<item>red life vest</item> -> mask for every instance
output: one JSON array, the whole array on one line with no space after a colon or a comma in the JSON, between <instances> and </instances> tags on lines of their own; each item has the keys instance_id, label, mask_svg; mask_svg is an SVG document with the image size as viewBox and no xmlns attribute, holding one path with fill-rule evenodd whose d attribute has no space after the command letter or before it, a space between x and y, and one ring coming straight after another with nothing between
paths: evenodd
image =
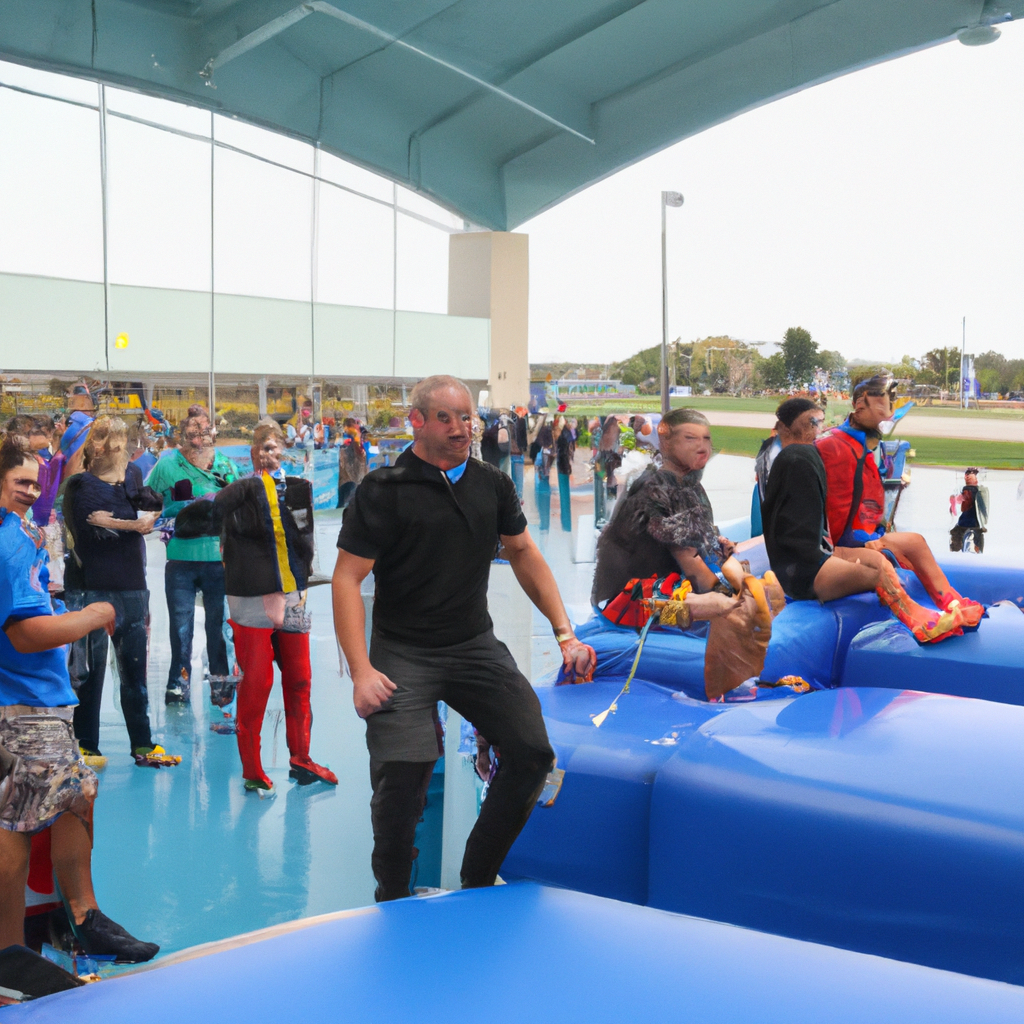
<instances>
[{"instance_id":1,"label":"red life vest","mask_svg":"<svg viewBox=\"0 0 1024 1024\"><path fill-rule=\"evenodd\" d=\"M630 579L621 592L609 601L601 613L614 624L639 628L643 627L650 616L650 607L645 603L655 597L665 600L670 598L674 590L680 586L683 577L677 572L662 578L655 575L645 579Z\"/></svg>"},{"instance_id":2,"label":"red life vest","mask_svg":"<svg viewBox=\"0 0 1024 1024\"><path fill-rule=\"evenodd\" d=\"M826 511L830 535L834 545L849 547L863 546L866 541L879 538L885 532L882 523L885 508L884 489L875 459L864 443L841 427L835 427L815 442L825 468L827 483ZM856 491L860 491L857 509L852 509ZM860 487L856 487L858 464L860 468Z\"/></svg>"}]
</instances>

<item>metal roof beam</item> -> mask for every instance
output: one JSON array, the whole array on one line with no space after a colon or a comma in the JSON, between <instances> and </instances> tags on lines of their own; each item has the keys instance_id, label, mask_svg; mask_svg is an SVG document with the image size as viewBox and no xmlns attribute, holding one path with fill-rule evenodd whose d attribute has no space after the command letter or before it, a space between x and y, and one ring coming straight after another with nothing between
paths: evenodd
<instances>
[{"instance_id":1,"label":"metal roof beam","mask_svg":"<svg viewBox=\"0 0 1024 1024\"><path fill-rule=\"evenodd\" d=\"M428 52L323 0L310 0L288 11L245 36L221 51L209 60L200 73L205 79L211 79L214 71L278 35L313 13L323 14L383 40L388 45L403 49L455 73L476 85L525 110L559 129L594 145L595 140L533 105L449 61Z\"/></svg>"}]
</instances>

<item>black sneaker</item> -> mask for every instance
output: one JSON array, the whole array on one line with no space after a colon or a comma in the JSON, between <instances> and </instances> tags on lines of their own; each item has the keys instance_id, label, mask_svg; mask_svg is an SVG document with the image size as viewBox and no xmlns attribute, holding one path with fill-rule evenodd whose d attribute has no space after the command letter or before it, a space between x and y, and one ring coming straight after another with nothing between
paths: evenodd
<instances>
[{"instance_id":1,"label":"black sneaker","mask_svg":"<svg viewBox=\"0 0 1024 1024\"><path fill-rule=\"evenodd\" d=\"M180 704L188 704L190 701L190 688L177 681L176 683L168 686L165 692L165 705Z\"/></svg>"},{"instance_id":2,"label":"black sneaker","mask_svg":"<svg viewBox=\"0 0 1024 1024\"><path fill-rule=\"evenodd\" d=\"M72 925L75 934L87 955L115 955L118 963L137 963L149 961L156 955L160 948L157 944L138 940L118 924L110 919L97 909L90 909L82 923Z\"/></svg>"}]
</instances>

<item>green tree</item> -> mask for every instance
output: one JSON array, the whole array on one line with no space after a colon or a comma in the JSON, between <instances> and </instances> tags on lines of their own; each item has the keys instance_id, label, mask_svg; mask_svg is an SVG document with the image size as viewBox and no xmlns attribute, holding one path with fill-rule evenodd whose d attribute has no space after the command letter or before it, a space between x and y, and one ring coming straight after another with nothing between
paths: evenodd
<instances>
[{"instance_id":1,"label":"green tree","mask_svg":"<svg viewBox=\"0 0 1024 1024\"><path fill-rule=\"evenodd\" d=\"M644 385L652 376L657 382L660 372L660 345L642 350L624 361L611 365L610 374L613 379L621 379L623 383L638 386Z\"/></svg>"},{"instance_id":2,"label":"green tree","mask_svg":"<svg viewBox=\"0 0 1024 1024\"><path fill-rule=\"evenodd\" d=\"M765 388L775 390L786 387L788 383L788 376L785 358L783 352L778 352L760 362L757 369L761 380Z\"/></svg>"},{"instance_id":3,"label":"green tree","mask_svg":"<svg viewBox=\"0 0 1024 1024\"><path fill-rule=\"evenodd\" d=\"M846 360L838 351L832 350L823 350L818 353L817 360L817 367L830 373L835 372L845 371L847 366Z\"/></svg>"},{"instance_id":4,"label":"green tree","mask_svg":"<svg viewBox=\"0 0 1024 1024\"><path fill-rule=\"evenodd\" d=\"M925 353L921 359L921 370L915 380L920 383L937 385L945 389L955 388L960 375L960 350L955 348L936 348Z\"/></svg>"},{"instance_id":5,"label":"green tree","mask_svg":"<svg viewBox=\"0 0 1024 1024\"><path fill-rule=\"evenodd\" d=\"M811 379L818 364L818 346L808 331L801 327L791 327L786 332L781 347L787 375L794 384L802 385Z\"/></svg>"},{"instance_id":6,"label":"green tree","mask_svg":"<svg viewBox=\"0 0 1024 1024\"><path fill-rule=\"evenodd\" d=\"M978 369L976 364L976 373L982 394L1002 392L1000 377L1000 373L996 368L988 366Z\"/></svg>"}]
</instances>

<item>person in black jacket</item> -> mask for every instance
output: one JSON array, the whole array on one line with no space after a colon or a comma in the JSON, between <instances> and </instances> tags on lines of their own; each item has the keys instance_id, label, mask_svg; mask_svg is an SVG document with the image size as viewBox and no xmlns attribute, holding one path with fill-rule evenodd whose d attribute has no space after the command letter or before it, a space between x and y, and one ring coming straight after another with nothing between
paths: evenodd
<instances>
[{"instance_id":1,"label":"person in black jacket","mask_svg":"<svg viewBox=\"0 0 1024 1024\"><path fill-rule=\"evenodd\" d=\"M310 703L311 671L309 648L310 615L306 610L306 594L313 556L312 485L304 478L285 476L281 464L286 439L277 423L263 420L254 431L252 450L253 474L218 491L212 502L196 501L177 515L176 533L220 532L225 570L225 585L237 658L243 675L238 687L236 733L246 790L274 790L261 762L261 728L272 683L275 659L281 671L291 777L304 785L320 780L336 786L336 775L309 757L312 716Z\"/></svg>"},{"instance_id":2,"label":"person in black jacket","mask_svg":"<svg viewBox=\"0 0 1024 1024\"><path fill-rule=\"evenodd\" d=\"M780 431L781 450L774 461L768 479L762 513L765 544L770 564L786 594L793 599L827 601L854 594L875 591L879 598L921 643L934 642L962 632L955 613L924 608L910 598L887 559L877 550L869 548L833 548L827 517L827 475L822 459L809 436L799 436L790 431Z\"/></svg>"}]
</instances>

